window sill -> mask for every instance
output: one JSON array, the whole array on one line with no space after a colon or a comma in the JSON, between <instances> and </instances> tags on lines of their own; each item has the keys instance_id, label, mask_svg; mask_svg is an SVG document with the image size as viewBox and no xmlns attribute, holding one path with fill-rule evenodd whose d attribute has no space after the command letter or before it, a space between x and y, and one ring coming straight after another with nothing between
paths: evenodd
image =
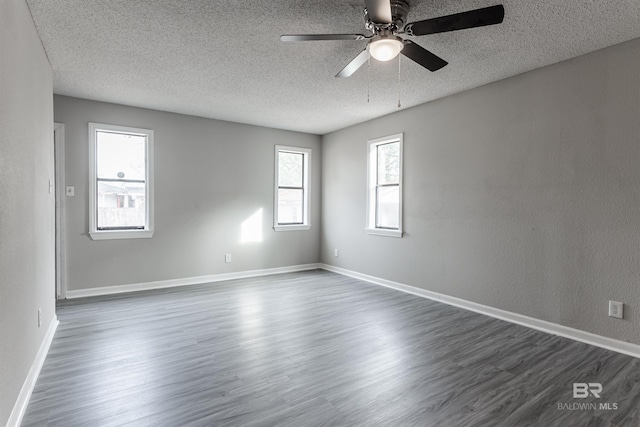
<instances>
[{"instance_id":1,"label":"window sill","mask_svg":"<svg viewBox=\"0 0 640 427\"><path fill-rule=\"evenodd\" d=\"M116 230L112 231L93 231L89 233L91 240L104 240L123 239L146 238L151 238L155 232L152 230Z\"/></svg>"},{"instance_id":2,"label":"window sill","mask_svg":"<svg viewBox=\"0 0 640 427\"><path fill-rule=\"evenodd\" d=\"M399 230L376 229L375 229L367 228L365 230L368 234L372 235L376 235L390 237L402 238L403 236L403 231Z\"/></svg>"},{"instance_id":3,"label":"window sill","mask_svg":"<svg viewBox=\"0 0 640 427\"><path fill-rule=\"evenodd\" d=\"M276 231L295 231L304 230L308 230L312 227L309 225L278 225L273 227L275 232Z\"/></svg>"}]
</instances>

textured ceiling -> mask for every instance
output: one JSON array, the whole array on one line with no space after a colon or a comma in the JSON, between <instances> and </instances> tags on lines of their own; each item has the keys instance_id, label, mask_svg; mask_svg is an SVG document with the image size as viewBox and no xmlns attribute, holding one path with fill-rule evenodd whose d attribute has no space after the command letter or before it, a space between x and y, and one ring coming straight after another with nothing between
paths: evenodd
<instances>
[{"instance_id":1,"label":"textured ceiling","mask_svg":"<svg viewBox=\"0 0 640 427\"><path fill-rule=\"evenodd\" d=\"M209 0L27 0L54 72L54 92L58 94L264 126L321 134L397 111L398 87L398 62L384 63L372 61L369 70L365 65L350 78L338 79L333 76L365 47L367 41L336 41L284 43L279 40L280 34L329 33L365 33L362 15L364 1L346 0L305 1ZM633 0L504 0L505 21L500 25L412 38L416 42L450 62L448 66L433 74L404 57L401 65L400 93L403 109L632 39L640 37L640 1ZM500 0L411 0L410 22L497 4Z\"/></svg>"}]
</instances>

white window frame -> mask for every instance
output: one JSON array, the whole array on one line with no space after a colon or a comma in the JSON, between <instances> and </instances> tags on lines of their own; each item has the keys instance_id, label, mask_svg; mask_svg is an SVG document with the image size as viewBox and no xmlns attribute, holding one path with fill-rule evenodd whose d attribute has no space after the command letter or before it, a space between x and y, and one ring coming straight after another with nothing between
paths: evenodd
<instances>
[{"instance_id":1,"label":"white window frame","mask_svg":"<svg viewBox=\"0 0 640 427\"><path fill-rule=\"evenodd\" d=\"M396 134L371 140L367 142L367 200L366 225L365 230L368 234L392 237L403 237L402 223L403 201L403 133ZM399 218L398 229L380 228L376 226L376 198L377 176L377 147L385 144L399 142L399 207Z\"/></svg>"},{"instance_id":2,"label":"white window frame","mask_svg":"<svg viewBox=\"0 0 640 427\"><path fill-rule=\"evenodd\" d=\"M308 230L311 228L310 219L310 188L311 166L311 160L312 150L308 148L295 147L289 146L275 145L275 159L274 164L275 168L274 193L274 223L273 227L275 231L285 231ZM278 224L278 215L279 163L279 152L289 152L303 155L303 224Z\"/></svg>"},{"instance_id":3,"label":"white window frame","mask_svg":"<svg viewBox=\"0 0 640 427\"><path fill-rule=\"evenodd\" d=\"M153 197L154 193L153 182L153 155L154 135L153 130L138 128L89 122L89 234L92 240L122 239L141 238L151 238L154 233L154 202ZM145 179L146 187L145 201L146 207L146 225L144 229L134 230L97 230L97 142L96 133L99 131L105 131L135 135L139 135L146 136L147 140L146 147L146 175Z\"/></svg>"}]
</instances>

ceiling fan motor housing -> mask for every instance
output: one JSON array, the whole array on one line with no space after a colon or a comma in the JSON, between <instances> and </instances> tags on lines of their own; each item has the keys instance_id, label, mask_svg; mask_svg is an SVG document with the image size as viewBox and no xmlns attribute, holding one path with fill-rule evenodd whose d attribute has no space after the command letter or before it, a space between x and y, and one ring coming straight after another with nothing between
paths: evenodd
<instances>
[{"instance_id":1,"label":"ceiling fan motor housing","mask_svg":"<svg viewBox=\"0 0 640 427\"><path fill-rule=\"evenodd\" d=\"M369 16L368 10L365 7L364 12L365 27L376 35L383 31L395 32L402 30L406 22L406 20L410 7L408 2L404 0L391 0L391 9L392 21L389 23L377 23L372 21Z\"/></svg>"}]
</instances>

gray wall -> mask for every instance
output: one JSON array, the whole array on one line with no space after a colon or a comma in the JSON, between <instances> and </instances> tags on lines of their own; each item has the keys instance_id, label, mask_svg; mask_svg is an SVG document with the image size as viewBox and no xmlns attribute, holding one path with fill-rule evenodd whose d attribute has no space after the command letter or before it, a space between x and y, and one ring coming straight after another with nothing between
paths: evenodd
<instances>
[{"instance_id":1,"label":"gray wall","mask_svg":"<svg viewBox=\"0 0 640 427\"><path fill-rule=\"evenodd\" d=\"M66 185L75 185L75 197L66 197L66 225L68 290L186 278L205 275L315 263L319 261L321 144L318 136L220 121L59 96L54 96L55 122L65 123ZM88 126L89 121L153 129L155 157L155 233L152 239L109 240L93 241L88 235ZM274 232L273 217L274 146L278 144L312 148L311 230ZM241 243L241 223L262 209L262 243ZM224 253L232 253L232 263L224 264Z\"/></svg>"},{"instance_id":2,"label":"gray wall","mask_svg":"<svg viewBox=\"0 0 640 427\"><path fill-rule=\"evenodd\" d=\"M640 42L635 40L326 135L323 139L323 211L322 262L622 340L640 342ZM404 131L404 221L406 236L400 239L365 234L366 140ZM625 320L607 318L608 299L625 302ZM340 258L333 257L333 248L340 248Z\"/></svg>"},{"instance_id":3,"label":"gray wall","mask_svg":"<svg viewBox=\"0 0 640 427\"><path fill-rule=\"evenodd\" d=\"M52 72L24 0L2 0L0 4L0 425L5 425L47 330L54 317L54 195L49 193L49 179L53 179L53 127ZM37 310L42 307L42 326L38 329Z\"/></svg>"}]
</instances>

